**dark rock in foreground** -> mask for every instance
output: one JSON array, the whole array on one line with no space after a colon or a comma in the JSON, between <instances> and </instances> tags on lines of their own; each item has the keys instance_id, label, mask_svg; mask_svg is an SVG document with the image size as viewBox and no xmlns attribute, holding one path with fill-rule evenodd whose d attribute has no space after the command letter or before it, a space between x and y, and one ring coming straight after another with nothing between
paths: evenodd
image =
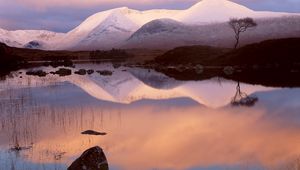
<instances>
[{"instance_id":1,"label":"dark rock in foreground","mask_svg":"<svg viewBox=\"0 0 300 170\"><path fill-rule=\"evenodd\" d=\"M108 134L104 132L99 132L91 130L87 130L83 132L81 132L81 134L88 135L104 135Z\"/></svg>"},{"instance_id":2,"label":"dark rock in foreground","mask_svg":"<svg viewBox=\"0 0 300 170\"><path fill-rule=\"evenodd\" d=\"M68 170L109 170L108 163L105 155L103 151L99 146L96 146L87 150L77 159L68 167Z\"/></svg>"}]
</instances>

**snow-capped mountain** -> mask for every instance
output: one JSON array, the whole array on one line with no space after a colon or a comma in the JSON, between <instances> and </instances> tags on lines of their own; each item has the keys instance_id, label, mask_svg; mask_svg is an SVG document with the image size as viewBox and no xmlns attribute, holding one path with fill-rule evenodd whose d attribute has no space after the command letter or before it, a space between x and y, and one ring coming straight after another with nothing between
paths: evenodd
<instances>
[{"instance_id":1,"label":"snow-capped mountain","mask_svg":"<svg viewBox=\"0 0 300 170\"><path fill-rule=\"evenodd\" d=\"M178 11L168 10L159 10L139 11L130 9L126 7L121 7L123 8L119 8L98 13L88 18L81 24L73 30L67 33L62 44L66 44L66 46L56 47L59 49L89 49L110 48L118 46L124 41L130 37L133 33L146 23L159 18L167 18L175 16L178 14Z\"/></svg>"},{"instance_id":2,"label":"snow-capped mountain","mask_svg":"<svg viewBox=\"0 0 300 170\"><path fill-rule=\"evenodd\" d=\"M63 33L59 33L43 30L21 30L11 31L5 30L0 28L0 42L2 42L10 46L22 48L27 46L30 47L34 47L29 45L40 43L39 44L42 46L38 48L51 48L47 46L49 45L48 44L54 43L55 41L59 41L64 35Z\"/></svg>"},{"instance_id":3,"label":"snow-capped mountain","mask_svg":"<svg viewBox=\"0 0 300 170\"><path fill-rule=\"evenodd\" d=\"M193 6L185 10L155 10L141 11L130 9L126 7L118 8L97 13L89 17L74 29L64 34L55 33L44 31L10 31L0 30L0 41L12 46L21 47L32 47L32 44L37 46L33 47L54 50L66 49L77 50L93 50L98 49L121 48L132 47L132 44L143 41L145 39L137 39L140 37L144 38L143 32L148 34L147 31L159 33L173 31L175 33L165 38L171 38L174 43L178 40L179 44L196 44L203 41L206 37L201 37L190 34L193 33L198 33L199 26L208 25L227 22L231 18L251 17L256 19L267 18L272 18L295 15L299 14L254 11L243 6L227 0L202 0ZM159 37L152 37L154 42ZM127 40L134 38L134 43ZM187 31L189 35L187 36Z\"/></svg>"}]
</instances>

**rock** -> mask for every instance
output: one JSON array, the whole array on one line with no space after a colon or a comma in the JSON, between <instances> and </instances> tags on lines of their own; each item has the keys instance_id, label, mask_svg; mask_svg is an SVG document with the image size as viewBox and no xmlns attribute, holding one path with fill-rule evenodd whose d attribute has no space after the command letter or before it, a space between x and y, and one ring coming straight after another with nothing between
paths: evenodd
<instances>
[{"instance_id":1,"label":"rock","mask_svg":"<svg viewBox=\"0 0 300 170\"><path fill-rule=\"evenodd\" d=\"M80 70L74 72L75 74L82 75L86 75L87 73L88 72L84 69L80 69Z\"/></svg>"},{"instance_id":2,"label":"rock","mask_svg":"<svg viewBox=\"0 0 300 170\"><path fill-rule=\"evenodd\" d=\"M91 130L87 130L83 132L81 132L81 134L88 135L104 135L108 134L104 132L99 132Z\"/></svg>"},{"instance_id":3,"label":"rock","mask_svg":"<svg viewBox=\"0 0 300 170\"><path fill-rule=\"evenodd\" d=\"M59 70L54 73L57 74L60 76L67 76L72 74L72 71L70 69L60 68Z\"/></svg>"},{"instance_id":4,"label":"rock","mask_svg":"<svg viewBox=\"0 0 300 170\"><path fill-rule=\"evenodd\" d=\"M91 70L87 70L87 73L90 75L94 73L94 70L90 69Z\"/></svg>"},{"instance_id":5,"label":"rock","mask_svg":"<svg viewBox=\"0 0 300 170\"><path fill-rule=\"evenodd\" d=\"M109 170L108 163L105 155L103 151L98 145L87 150L77 159L68 167L68 170Z\"/></svg>"},{"instance_id":6,"label":"rock","mask_svg":"<svg viewBox=\"0 0 300 170\"><path fill-rule=\"evenodd\" d=\"M36 71L27 71L26 74L27 75L37 76L42 77L44 77L48 74L42 70L38 70Z\"/></svg>"},{"instance_id":7,"label":"rock","mask_svg":"<svg viewBox=\"0 0 300 170\"><path fill-rule=\"evenodd\" d=\"M223 70L223 71L226 75L230 75L234 74L235 70L232 66L226 66Z\"/></svg>"},{"instance_id":8,"label":"rock","mask_svg":"<svg viewBox=\"0 0 300 170\"><path fill-rule=\"evenodd\" d=\"M198 64L199 65L196 65L195 69L197 74L202 74L204 71L204 67L202 65Z\"/></svg>"}]
</instances>

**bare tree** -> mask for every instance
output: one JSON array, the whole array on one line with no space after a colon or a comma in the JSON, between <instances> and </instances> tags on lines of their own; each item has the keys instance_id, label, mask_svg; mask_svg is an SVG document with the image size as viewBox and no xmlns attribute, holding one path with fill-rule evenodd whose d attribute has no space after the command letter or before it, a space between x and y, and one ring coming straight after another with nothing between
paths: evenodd
<instances>
[{"instance_id":1,"label":"bare tree","mask_svg":"<svg viewBox=\"0 0 300 170\"><path fill-rule=\"evenodd\" d=\"M240 34L243 32L244 32L249 28L258 26L257 25L257 23L251 18L245 18L239 19L233 18L232 20L231 18L229 22L228 22L230 26L233 30L235 34L236 43L235 44L234 48L236 49L238 46L240 38Z\"/></svg>"}]
</instances>

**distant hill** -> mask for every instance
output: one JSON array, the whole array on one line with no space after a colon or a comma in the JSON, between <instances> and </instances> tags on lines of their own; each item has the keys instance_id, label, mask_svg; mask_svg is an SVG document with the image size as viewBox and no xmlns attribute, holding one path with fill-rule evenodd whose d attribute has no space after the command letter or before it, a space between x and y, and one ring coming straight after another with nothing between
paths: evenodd
<instances>
[{"instance_id":1,"label":"distant hill","mask_svg":"<svg viewBox=\"0 0 300 170\"><path fill-rule=\"evenodd\" d=\"M194 64L211 65L215 64L212 61L218 60L216 59L230 50L230 49L221 48L206 46L187 46L185 47L178 47L174 49L167 52L161 56L159 56L154 60L157 62L161 64L178 65L191 64L196 65Z\"/></svg>"},{"instance_id":2,"label":"distant hill","mask_svg":"<svg viewBox=\"0 0 300 170\"><path fill-rule=\"evenodd\" d=\"M9 47L6 45L2 43L0 43L0 76L8 73L12 70L19 68L20 64L23 63L23 60L18 57L13 55L12 52L13 51L11 47Z\"/></svg>"},{"instance_id":3,"label":"distant hill","mask_svg":"<svg viewBox=\"0 0 300 170\"><path fill-rule=\"evenodd\" d=\"M120 62L127 60L129 58L133 57L133 54L129 54L128 52L124 50L114 49L106 51L98 51L100 50L94 51L46 51L34 49L28 49L22 48L10 47L3 43L0 43L0 75L5 75L11 71L16 70L20 68L29 67L39 66L47 64L47 65L51 64L58 65L56 64L68 65L72 65L72 61L82 61L99 62L103 61Z\"/></svg>"}]
</instances>

